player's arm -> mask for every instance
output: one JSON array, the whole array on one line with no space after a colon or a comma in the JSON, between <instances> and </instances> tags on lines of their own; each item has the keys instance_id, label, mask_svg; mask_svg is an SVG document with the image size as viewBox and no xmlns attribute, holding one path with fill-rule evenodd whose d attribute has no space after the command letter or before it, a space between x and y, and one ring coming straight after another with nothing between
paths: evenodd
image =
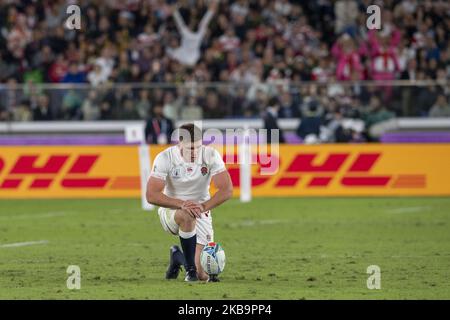
<instances>
[{"instance_id":1,"label":"player's arm","mask_svg":"<svg viewBox=\"0 0 450 320\"><path fill-rule=\"evenodd\" d=\"M232 193L233 189L232 182L229 174L227 170L225 170L212 176L212 180L214 184L218 190L217 191L212 198L203 203L204 208L204 212L210 210L216 207L232 197Z\"/></svg>"},{"instance_id":2,"label":"player's arm","mask_svg":"<svg viewBox=\"0 0 450 320\"><path fill-rule=\"evenodd\" d=\"M184 209L193 217L199 217L202 210L201 206L190 201L184 201L180 199L170 197L164 194L163 192L165 185L167 176L169 172L169 159L167 154L163 152L157 155L155 159L150 177L147 183L146 196L147 201L152 204L163 207L173 209Z\"/></svg>"},{"instance_id":3,"label":"player's arm","mask_svg":"<svg viewBox=\"0 0 450 320\"><path fill-rule=\"evenodd\" d=\"M190 201L186 201L175 198L170 197L164 194L163 192L165 185L165 181L161 179L151 176L148 181L147 185L146 196L147 201L152 204L162 207L173 209L182 209L187 211L191 216L196 217L200 217L202 210L200 206Z\"/></svg>"},{"instance_id":4,"label":"player's arm","mask_svg":"<svg viewBox=\"0 0 450 320\"><path fill-rule=\"evenodd\" d=\"M157 155L154 161L152 170L149 179L147 183L146 196L147 201L152 204L163 207L173 209L180 209L183 205L183 201L179 199L173 198L166 196L163 192L166 183L166 179L169 173L170 168L169 163L169 157L166 152L162 152Z\"/></svg>"},{"instance_id":5,"label":"player's arm","mask_svg":"<svg viewBox=\"0 0 450 320\"><path fill-rule=\"evenodd\" d=\"M181 209L184 201L179 199L173 198L165 195L163 192L165 185L165 181L161 179L154 177L150 177L147 184L146 197L147 201L152 204L163 207L173 209Z\"/></svg>"}]
</instances>

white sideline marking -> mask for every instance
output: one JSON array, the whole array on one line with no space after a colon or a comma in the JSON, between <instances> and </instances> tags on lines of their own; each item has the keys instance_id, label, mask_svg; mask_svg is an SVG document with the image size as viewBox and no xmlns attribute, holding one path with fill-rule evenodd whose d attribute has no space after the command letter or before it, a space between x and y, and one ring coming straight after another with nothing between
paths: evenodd
<instances>
[{"instance_id":1,"label":"white sideline marking","mask_svg":"<svg viewBox=\"0 0 450 320\"><path fill-rule=\"evenodd\" d=\"M443 255L445 254L437 256L433 255L424 256L426 255L406 255L404 256L400 255L378 256L378 255L375 257L384 258L407 259L416 259L420 258L435 259L443 259L441 258L449 259L450 255ZM317 254L315 255L306 255L302 256L302 258L311 259L319 258L324 259L332 258L347 259L366 259L365 256L345 255L321 254ZM372 254L368 254L369 256Z\"/></svg>"},{"instance_id":2,"label":"white sideline marking","mask_svg":"<svg viewBox=\"0 0 450 320\"><path fill-rule=\"evenodd\" d=\"M386 210L387 213L396 214L408 213L412 213L424 211L430 209L430 207L426 207L421 206L417 207L403 207L391 209Z\"/></svg>"},{"instance_id":3,"label":"white sideline marking","mask_svg":"<svg viewBox=\"0 0 450 320\"><path fill-rule=\"evenodd\" d=\"M0 220L13 220L32 219L52 218L55 217L64 216L69 214L73 214L76 212L68 212L63 211L59 212L52 212L41 214L30 214L20 215L4 216L0 216Z\"/></svg>"},{"instance_id":4,"label":"white sideline marking","mask_svg":"<svg viewBox=\"0 0 450 320\"><path fill-rule=\"evenodd\" d=\"M40 241L36 241L22 242L7 244L0 245L0 248L11 248L27 246L36 245L46 244L50 241L46 240L42 240Z\"/></svg>"},{"instance_id":5,"label":"white sideline marking","mask_svg":"<svg viewBox=\"0 0 450 320\"><path fill-rule=\"evenodd\" d=\"M281 220L248 220L238 223L232 223L228 225L233 228L240 227L251 227L259 225L267 225L280 224L285 222L287 221Z\"/></svg>"}]
</instances>

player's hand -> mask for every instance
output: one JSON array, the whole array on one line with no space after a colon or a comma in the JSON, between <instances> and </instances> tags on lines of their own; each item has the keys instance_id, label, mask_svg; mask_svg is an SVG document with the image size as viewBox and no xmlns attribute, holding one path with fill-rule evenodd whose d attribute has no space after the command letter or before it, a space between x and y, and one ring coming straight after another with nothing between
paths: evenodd
<instances>
[{"instance_id":1,"label":"player's hand","mask_svg":"<svg viewBox=\"0 0 450 320\"><path fill-rule=\"evenodd\" d=\"M191 201L189 201L186 205L187 208L193 212L196 217L200 218L202 213L205 211L203 205L197 202Z\"/></svg>"},{"instance_id":2,"label":"player's hand","mask_svg":"<svg viewBox=\"0 0 450 320\"><path fill-rule=\"evenodd\" d=\"M201 213L199 209L195 208L185 208L184 210L193 218L201 218Z\"/></svg>"},{"instance_id":3,"label":"player's hand","mask_svg":"<svg viewBox=\"0 0 450 320\"><path fill-rule=\"evenodd\" d=\"M206 211L204 205L200 203L197 203L197 205L200 210L200 214L201 214Z\"/></svg>"},{"instance_id":4,"label":"player's hand","mask_svg":"<svg viewBox=\"0 0 450 320\"><path fill-rule=\"evenodd\" d=\"M202 204L192 201L186 201L184 206L185 208L185 210L187 210L195 215L195 217L199 217L200 218L202 212L204 212L204 207Z\"/></svg>"},{"instance_id":5,"label":"player's hand","mask_svg":"<svg viewBox=\"0 0 450 320\"><path fill-rule=\"evenodd\" d=\"M195 202L196 201L187 200L185 201L184 201L182 205L182 209L185 208L194 208L198 207L199 203Z\"/></svg>"},{"instance_id":6,"label":"player's hand","mask_svg":"<svg viewBox=\"0 0 450 320\"><path fill-rule=\"evenodd\" d=\"M186 211L194 218L199 218L201 217L201 213L204 212L204 206L201 204L193 201L187 200L182 205L181 209L185 210Z\"/></svg>"}]
</instances>

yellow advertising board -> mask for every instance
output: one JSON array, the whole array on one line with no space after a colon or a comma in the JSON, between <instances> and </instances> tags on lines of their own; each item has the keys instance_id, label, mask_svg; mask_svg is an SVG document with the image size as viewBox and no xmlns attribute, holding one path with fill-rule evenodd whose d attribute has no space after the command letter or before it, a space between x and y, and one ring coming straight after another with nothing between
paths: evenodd
<instances>
[{"instance_id":1,"label":"yellow advertising board","mask_svg":"<svg viewBox=\"0 0 450 320\"><path fill-rule=\"evenodd\" d=\"M450 145L442 144L345 144L341 145L282 145L277 152L272 149L271 160L279 164L267 175L261 174L261 165L255 163L252 167L252 196L353 196L450 195ZM140 197L139 159L137 146L20 146L16 147L0 147L0 199L29 198L93 198ZM235 195L239 195L239 165L231 162L239 157L223 152L235 189ZM150 146L151 160L167 146ZM254 149L254 159L258 161L257 153Z\"/></svg>"}]
</instances>

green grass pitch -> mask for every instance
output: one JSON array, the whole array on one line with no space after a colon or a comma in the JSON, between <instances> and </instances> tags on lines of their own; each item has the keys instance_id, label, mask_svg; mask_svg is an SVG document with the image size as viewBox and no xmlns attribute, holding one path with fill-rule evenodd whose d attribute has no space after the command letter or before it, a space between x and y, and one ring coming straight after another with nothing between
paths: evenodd
<instances>
[{"instance_id":1,"label":"green grass pitch","mask_svg":"<svg viewBox=\"0 0 450 320\"><path fill-rule=\"evenodd\" d=\"M213 211L216 241L221 243L227 255L227 264L220 283L184 283L182 278L170 281L164 279L170 245L178 243L178 239L163 232L156 212L142 212L139 200L52 200L0 201L0 299L437 299L450 299L450 198L256 198L251 203L243 204L234 199ZM66 286L68 265L78 265L81 270L81 290L69 290ZM366 283L369 276L366 272L369 265L378 265L381 270L381 290L368 290ZM23 242L42 241L22 246Z\"/></svg>"}]
</instances>

